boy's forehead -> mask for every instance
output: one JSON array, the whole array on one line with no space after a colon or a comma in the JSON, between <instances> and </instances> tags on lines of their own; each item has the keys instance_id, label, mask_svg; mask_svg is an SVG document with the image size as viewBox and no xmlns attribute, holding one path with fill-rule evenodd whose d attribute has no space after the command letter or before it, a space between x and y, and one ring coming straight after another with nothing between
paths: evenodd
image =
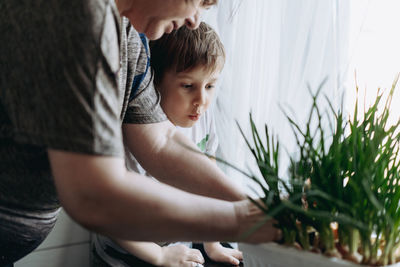
<instances>
[{"instance_id":1,"label":"boy's forehead","mask_svg":"<svg viewBox=\"0 0 400 267\"><path fill-rule=\"evenodd\" d=\"M222 68L221 64L214 64L213 66L209 65L198 65L185 70L179 72L175 71L175 74L179 77L189 77L196 74L201 73L202 75L209 76L209 78L213 78L217 79L222 69Z\"/></svg>"}]
</instances>

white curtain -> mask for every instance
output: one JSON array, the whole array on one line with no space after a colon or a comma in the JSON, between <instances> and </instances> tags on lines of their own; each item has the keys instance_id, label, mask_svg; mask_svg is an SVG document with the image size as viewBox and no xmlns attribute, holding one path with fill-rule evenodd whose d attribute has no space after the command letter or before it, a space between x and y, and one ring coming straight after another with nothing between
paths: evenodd
<instances>
[{"instance_id":1,"label":"white curtain","mask_svg":"<svg viewBox=\"0 0 400 267\"><path fill-rule=\"evenodd\" d=\"M254 162L236 125L236 119L249 137L249 112L253 113L253 118L261 131L265 122L278 138L289 154L294 152L295 145L292 131L282 110L288 111L300 125L304 124L311 106L311 98L307 85L315 93L321 82L327 77L327 81L320 95L327 95L335 106L339 105L348 68L348 40L349 0L220 0L218 6L208 11L204 16L204 20L213 26L220 35L227 52L227 60L220 83L216 104L217 127L220 139L220 157L243 169L254 168ZM242 175L230 168L224 168L230 177L239 183L248 182ZM283 149L281 155L282 176L284 176L288 161L287 154Z\"/></svg>"},{"instance_id":2,"label":"white curtain","mask_svg":"<svg viewBox=\"0 0 400 267\"><path fill-rule=\"evenodd\" d=\"M368 107L375 99L378 88L388 91L387 89L391 88L392 83L396 76L400 71L400 0L351 0L351 30L353 37L350 41L350 68L351 72L356 72L357 76L357 83L360 88L359 96L360 107L364 106L363 100ZM396 103L400 103L400 88L396 89L392 103L391 117L389 117L389 125L396 123L400 116L400 106ZM348 99L347 106L350 111L354 105L356 94L355 89L348 91ZM350 88L355 88L355 80L353 76L349 81Z\"/></svg>"}]
</instances>

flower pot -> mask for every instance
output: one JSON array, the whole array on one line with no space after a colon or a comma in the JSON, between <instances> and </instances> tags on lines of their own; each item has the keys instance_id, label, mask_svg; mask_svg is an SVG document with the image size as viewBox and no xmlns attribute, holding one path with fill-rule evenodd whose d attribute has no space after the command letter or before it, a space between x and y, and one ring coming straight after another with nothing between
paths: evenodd
<instances>
[{"instance_id":1,"label":"flower pot","mask_svg":"<svg viewBox=\"0 0 400 267\"><path fill-rule=\"evenodd\" d=\"M351 262L336 258L330 258L323 255L305 251L302 251L295 248L283 246L275 243L269 243L257 245L252 245L241 243L239 243L239 249L243 252L244 260L244 266L249 267L312 267L316 266L327 267L343 267L362 266ZM400 267L400 263L386 266L390 267Z\"/></svg>"}]
</instances>

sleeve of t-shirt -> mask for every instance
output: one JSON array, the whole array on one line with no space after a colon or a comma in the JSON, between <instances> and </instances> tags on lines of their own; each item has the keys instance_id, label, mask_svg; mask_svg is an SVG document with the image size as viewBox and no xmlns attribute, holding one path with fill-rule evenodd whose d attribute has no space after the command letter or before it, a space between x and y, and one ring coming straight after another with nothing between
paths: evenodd
<instances>
[{"instance_id":1,"label":"sleeve of t-shirt","mask_svg":"<svg viewBox=\"0 0 400 267\"><path fill-rule=\"evenodd\" d=\"M140 35L135 31L131 31L127 37L128 59L128 64L134 71L127 70L127 86L131 87L131 94L124 119L124 123L142 124L155 123L167 120L167 118L160 105L161 95L154 87L152 70L150 66L150 52L148 46L148 40L144 35Z\"/></svg>"},{"instance_id":2,"label":"sleeve of t-shirt","mask_svg":"<svg viewBox=\"0 0 400 267\"><path fill-rule=\"evenodd\" d=\"M119 63L119 25L117 11L113 0L90 0L86 1L71 1L67 6L59 1L49 1L42 5L34 5L29 9L30 15L13 22L21 25L15 29L22 29L22 32L15 31L12 36L15 47L13 57L8 63L14 68L8 84L11 88L4 93L3 104L12 123L13 138L18 142L48 147L54 149L82 153L121 156L125 155L122 144L119 97L117 82Z\"/></svg>"},{"instance_id":3,"label":"sleeve of t-shirt","mask_svg":"<svg viewBox=\"0 0 400 267\"><path fill-rule=\"evenodd\" d=\"M212 155L216 155L216 152L219 144L219 140L217 135L215 121L212 111L210 110L211 109L207 110L205 115L207 116L207 124L209 137L206 146L206 150L204 151L208 154Z\"/></svg>"}]
</instances>

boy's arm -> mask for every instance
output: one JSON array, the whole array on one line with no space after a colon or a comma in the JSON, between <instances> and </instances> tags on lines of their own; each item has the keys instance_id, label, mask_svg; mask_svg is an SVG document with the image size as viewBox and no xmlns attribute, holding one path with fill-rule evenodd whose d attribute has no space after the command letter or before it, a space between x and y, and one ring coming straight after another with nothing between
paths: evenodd
<instances>
[{"instance_id":1,"label":"boy's arm","mask_svg":"<svg viewBox=\"0 0 400 267\"><path fill-rule=\"evenodd\" d=\"M248 200L237 202L230 202L194 195L171 187L135 173L127 172L124 164L124 160L119 158L81 154L55 150L48 150L49 157L56 187L61 204L74 219L91 230L117 238L142 241L184 241L188 240L205 241L221 240L226 241L236 241L254 225L264 219L262 212ZM257 232L244 240L250 242L266 242L278 237L270 221Z\"/></svg>"},{"instance_id":2,"label":"boy's arm","mask_svg":"<svg viewBox=\"0 0 400 267\"><path fill-rule=\"evenodd\" d=\"M181 133L168 120L160 123L146 124L123 124L124 137L130 150L145 169L153 176L163 182L186 191L206 196L232 201L245 199L246 197L243 191L234 183L229 180L222 171L205 156L199 152L196 146L185 136Z\"/></svg>"},{"instance_id":3,"label":"boy's arm","mask_svg":"<svg viewBox=\"0 0 400 267\"><path fill-rule=\"evenodd\" d=\"M158 266L162 266L162 249L158 244L151 242L140 242L117 239L114 239L114 243L115 242L121 247L131 254L153 265Z\"/></svg>"}]
</instances>

